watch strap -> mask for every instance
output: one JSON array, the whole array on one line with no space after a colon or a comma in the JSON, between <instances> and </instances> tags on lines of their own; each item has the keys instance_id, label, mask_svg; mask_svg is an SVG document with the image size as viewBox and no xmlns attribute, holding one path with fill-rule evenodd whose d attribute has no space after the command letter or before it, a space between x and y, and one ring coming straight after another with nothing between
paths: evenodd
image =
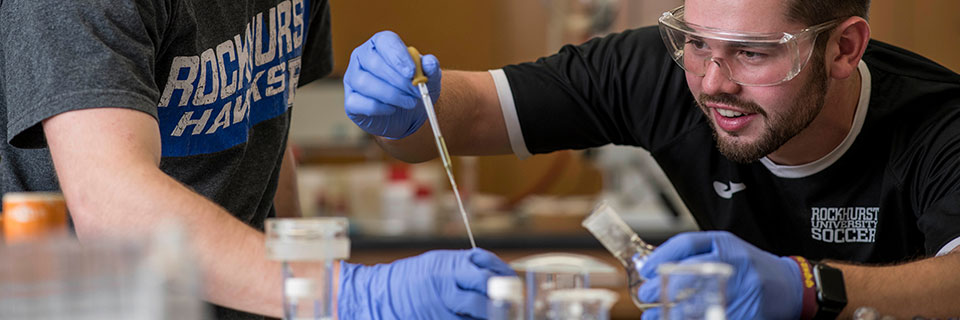
<instances>
[{"instance_id":1,"label":"watch strap","mask_svg":"<svg viewBox=\"0 0 960 320\"><path fill-rule=\"evenodd\" d=\"M816 294L816 289L813 277L813 268L811 262L800 256L790 256L797 264L800 270L801 277L802 297L802 303L800 319L803 320L812 320L818 311L818 306Z\"/></svg>"},{"instance_id":2,"label":"watch strap","mask_svg":"<svg viewBox=\"0 0 960 320\"><path fill-rule=\"evenodd\" d=\"M814 279L816 290L817 311L813 318L817 320L824 319L836 319L840 314L846 305L847 301L843 276L841 270L822 263L812 263L814 271Z\"/></svg>"}]
</instances>

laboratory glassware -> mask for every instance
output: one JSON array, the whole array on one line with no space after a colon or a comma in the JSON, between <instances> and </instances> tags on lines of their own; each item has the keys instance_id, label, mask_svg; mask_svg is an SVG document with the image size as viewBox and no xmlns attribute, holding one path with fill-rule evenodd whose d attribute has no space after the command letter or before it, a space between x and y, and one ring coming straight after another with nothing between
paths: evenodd
<instances>
[{"instance_id":1,"label":"laboratory glassware","mask_svg":"<svg viewBox=\"0 0 960 320\"><path fill-rule=\"evenodd\" d=\"M576 289L565 289L552 291L548 296L549 310L547 319L556 320L606 320L610 319L610 309L619 297L616 293L608 289L590 288L580 288Z\"/></svg>"},{"instance_id":2,"label":"laboratory glassware","mask_svg":"<svg viewBox=\"0 0 960 320\"><path fill-rule=\"evenodd\" d=\"M284 319L290 320L299 319L332 319L335 302L333 298L333 264L338 260L349 258L350 242L347 235L348 225L347 219L342 217L316 217L312 218L272 218L266 220L266 250L268 259L282 262Z\"/></svg>"},{"instance_id":3,"label":"laboratory glassware","mask_svg":"<svg viewBox=\"0 0 960 320\"><path fill-rule=\"evenodd\" d=\"M513 276L495 276L488 279L487 286L487 293L490 299L488 307L488 320L523 320L524 313L523 304L523 284L519 277Z\"/></svg>"},{"instance_id":4,"label":"laboratory glassware","mask_svg":"<svg viewBox=\"0 0 960 320\"><path fill-rule=\"evenodd\" d=\"M863 306L855 309L853 316L853 320L896 320L896 317L889 315L883 315L875 308L867 306Z\"/></svg>"},{"instance_id":5,"label":"laboratory glassware","mask_svg":"<svg viewBox=\"0 0 960 320\"><path fill-rule=\"evenodd\" d=\"M591 276L602 275L616 275L616 269L612 266L595 258L583 255L564 253L546 253L526 257L512 261L509 265L525 279L525 308L526 319L546 319L549 306L547 300L548 296L551 291L562 289L589 288Z\"/></svg>"},{"instance_id":6,"label":"laboratory glassware","mask_svg":"<svg viewBox=\"0 0 960 320\"><path fill-rule=\"evenodd\" d=\"M725 319L725 299L726 283L733 270L731 265L718 262L704 262L700 263L665 263L658 266L658 273L661 278L660 300L662 304L661 318L672 320L721 320Z\"/></svg>"},{"instance_id":7,"label":"laboratory glassware","mask_svg":"<svg viewBox=\"0 0 960 320\"><path fill-rule=\"evenodd\" d=\"M209 315L202 298L200 274L194 259L190 254L181 229L161 225L157 232L147 237L115 239L101 238L85 240L82 244L70 236L47 237L42 241L18 243L0 247L0 319L95 320L106 319L153 320L174 319L195 320L206 319Z\"/></svg>"},{"instance_id":8,"label":"laboratory glassware","mask_svg":"<svg viewBox=\"0 0 960 320\"><path fill-rule=\"evenodd\" d=\"M645 242L623 221L612 207L605 202L601 202L581 224L589 230L610 253L617 258L625 269L627 275L628 289L634 304L641 310L659 306L657 303L644 303L637 297L639 288L646 279L639 274L639 270L655 247Z\"/></svg>"}]
</instances>

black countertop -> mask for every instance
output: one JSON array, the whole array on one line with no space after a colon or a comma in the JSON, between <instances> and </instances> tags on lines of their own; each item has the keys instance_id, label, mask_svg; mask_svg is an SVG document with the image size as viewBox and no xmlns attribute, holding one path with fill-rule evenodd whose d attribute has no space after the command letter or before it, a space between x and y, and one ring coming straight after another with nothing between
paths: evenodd
<instances>
[{"instance_id":1,"label":"black countertop","mask_svg":"<svg viewBox=\"0 0 960 320\"><path fill-rule=\"evenodd\" d=\"M548 234L515 233L490 235L480 234L475 237L478 246L487 249L603 249L602 245L592 236L588 234ZM461 249L471 247L468 237L410 235L398 236L382 236L359 235L351 237L352 250L412 249L422 249L426 250L443 249ZM653 245L658 245L667 240L670 234L644 236L644 240Z\"/></svg>"}]
</instances>

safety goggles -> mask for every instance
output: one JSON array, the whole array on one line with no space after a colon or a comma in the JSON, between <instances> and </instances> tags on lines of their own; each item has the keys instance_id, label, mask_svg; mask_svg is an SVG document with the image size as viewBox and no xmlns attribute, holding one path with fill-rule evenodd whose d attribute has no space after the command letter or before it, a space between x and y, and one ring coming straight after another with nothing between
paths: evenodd
<instances>
[{"instance_id":1,"label":"safety goggles","mask_svg":"<svg viewBox=\"0 0 960 320\"><path fill-rule=\"evenodd\" d=\"M795 33L755 33L727 31L684 22L684 8L682 6L664 13L659 19L659 29L663 40L673 59L686 71L700 77L705 75L711 64L716 64L730 81L749 86L772 86L791 80L803 69L812 54L815 41L819 34L832 28L839 23L839 19L830 21L812 26Z\"/></svg>"}]
</instances>

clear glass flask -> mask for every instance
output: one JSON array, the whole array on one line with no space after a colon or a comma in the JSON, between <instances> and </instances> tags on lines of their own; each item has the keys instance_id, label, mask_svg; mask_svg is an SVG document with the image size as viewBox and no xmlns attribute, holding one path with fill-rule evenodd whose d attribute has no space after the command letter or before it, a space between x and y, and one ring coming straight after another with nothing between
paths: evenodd
<instances>
[{"instance_id":1,"label":"clear glass flask","mask_svg":"<svg viewBox=\"0 0 960 320\"><path fill-rule=\"evenodd\" d=\"M338 260L349 258L350 242L347 235L348 225L347 219L342 217L318 217L314 218L284 218L266 219L266 249L268 259L283 262L283 287L284 319L290 320L299 319L332 319L335 302L333 298L333 264Z\"/></svg>"},{"instance_id":2,"label":"clear glass flask","mask_svg":"<svg viewBox=\"0 0 960 320\"><path fill-rule=\"evenodd\" d=\"M661 312L661 319L670 320L725 320L725 299L726 283L733 270L730 264L715 262L705 262L703 263L663 263L657 269L661 279L660 301L663 305Z\"/></svg>"},{"instance_id":3,"label":"clear glass flask","mask_svg":"<svg viewBox=\"0 0 960 320\"><path fill-rule=\"evenodd\" d=\"M646 279L639 275L639 270L655 247L643 241L619 216L612 207L602 201L581 224L592 233L606 249L620 261L626 271L629 291L632 301L639 309L644 310L660 305L657 303L642 303L637 296L639 288Z\"/></svg>"},{"instance_id":4,"label":"clear glass flask","mask_svg":"<svg viewBox=\"0 0 960 320\"><path fill-rule=\"evenodd\" d=\"M488 320L523 320L524 312L523 305L523 284L519 277L513 276L496 276L489 278L487 285L487 293L490 299L488 307Z\"/></svg>"},{"instance_id":5,"label":"clear glass flask","mask_svg":"<svg viewBox=\"0 0 960 320\"><path fill-rule=\"evenodd\" d=\"M616 293L608 289L588 288L581 288L577 289L568 289L558 290L551 292L548 298L549 304L549 310L547 319L556 320L606 320L610 319L609 310L619 297Z\"/></svg>"}]
</instances>

